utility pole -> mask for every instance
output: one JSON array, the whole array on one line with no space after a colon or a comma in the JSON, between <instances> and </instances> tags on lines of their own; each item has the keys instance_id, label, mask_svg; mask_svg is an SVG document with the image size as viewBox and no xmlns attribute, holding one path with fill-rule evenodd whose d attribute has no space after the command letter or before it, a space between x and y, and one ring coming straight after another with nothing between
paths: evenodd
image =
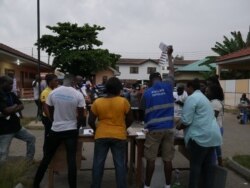
<instances>
[{"instance_id":1,"label":"utility pole","mask_svg":"<svg viewBox=\"0 0 250 188\"><path fill-rule=\"evenodd\" d=\"M38 81L39 86L38 84L39 90L39 96L41 92L40 82L41 78L40 77L40 62L41 64L40 59L40 0L37 0L37 42L38 58L38 69L39 83Z\"/></svg>"},{"instance_id":2,"label":"utility pole","mask_svg":"<svg viewBox=\"0 0 250 188\"><path fill-rule=\"evenodd\" d=\"M40 0L37 0L37 42L38 58L38 71L37 69L38 75L38 80L39 78L38 85L38 91L40 97L41 89L41 82L40 67L41 62L40 61ZM38 113L39 113L37 117L37 119L39 115L40 116L42 109L40 104L39 103L37 107L38 109Z\"/></svg>"}]
</instances>

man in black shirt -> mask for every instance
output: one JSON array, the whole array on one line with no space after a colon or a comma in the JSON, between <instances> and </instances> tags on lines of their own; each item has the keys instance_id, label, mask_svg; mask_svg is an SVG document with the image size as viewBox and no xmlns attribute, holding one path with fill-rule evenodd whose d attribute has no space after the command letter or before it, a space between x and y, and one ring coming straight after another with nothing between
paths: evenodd
<instances>
[{"instance_id":1,"label":"man in black shirt","mask_svg":"<svg viewBox=\"0 0 250 188\"><path fill-rule=\"evenodd\" d=\"M25 141L27 143L27 147L26 158L29 160L33 160L35 152L35 137L24 128L20 126L20 115L21 109L22 111L24 107L22 103L18 98L12 91L11 93L13 83L13 79L8 76L1 76L0 79L0 161L3 161L7 159L8 155L9 147L11 143L11 141L14 137L21 140Z\"/></svg>"}]
</instances>

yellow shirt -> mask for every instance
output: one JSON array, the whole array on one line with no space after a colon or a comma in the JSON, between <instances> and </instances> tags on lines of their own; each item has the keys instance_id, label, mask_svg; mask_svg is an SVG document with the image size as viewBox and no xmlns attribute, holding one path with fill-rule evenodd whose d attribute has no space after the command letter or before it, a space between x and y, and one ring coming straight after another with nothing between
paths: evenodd
<instances>
[{"instance_id":1,"label":"yellow shirt","mask_svg":"<svg viewBox=\"0 0 250 188\"><path fill-rule=\"evenodd\" d=\"M42 92L40 96L40 99L42 103L45 102L46 102L46 101L48 97L48 96L52 90L50 87L46 87ZM46 116L44 112L43 111L43 116Z\"/></svg>"},{"instance_id":2,"label":"yellow shirt","mask_svg":"<svg viewBox=\"0 0 250 188\"><path fill-rule=\"evenodd\" d=\"M92 112L96 115L98 119L96 131L95 135L95 139L102 138L114 138L124 140L127 138L127 134L126 127L125 118L130 108L130 104L129 103L125 98L118 96L117 97L107 98L100 98L96 99L91 108Z\"/></svg>"}]
</instances>

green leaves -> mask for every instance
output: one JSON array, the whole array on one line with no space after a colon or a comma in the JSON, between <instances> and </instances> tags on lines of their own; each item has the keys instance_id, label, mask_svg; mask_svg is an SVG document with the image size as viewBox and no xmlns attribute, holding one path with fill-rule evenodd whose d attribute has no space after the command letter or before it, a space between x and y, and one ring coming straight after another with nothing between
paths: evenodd
<instances>
[{"instance_id":1,"label":"green leaves","mask_svg":"<svg viewBox=\"0 0 250 188\"><path fill-rule=\"evenodd\" d=\"M43 35L39 41L41 49L46 51L50 55L54 56L53 67L59 67L65 72L77 75L89 76L99 70L106 69L108 66L115 67L115 64L120 57L120 55L109 53L108 49L99 49L98 47L102 45L102 41L98 40L98 33L106 28L99 26L95 25L91 26L89 24L85 24L81 26L67 22L64 23L59 23L55 26L47 26L48 29L52 31L55 35Z\"/></svg>"},{"instance_id":2,"label":"green leaves","mask_svg":"<svg viewBox=\"0 0 250 188\"><path fill-rule=\"evenodd\" d=\"M228 37L224 36L224 39L222 43L216 42L215 47L211 48L214 52L221 56L237 51L246 47L246 44L242 38L242 36L240 32L238 31L239 32L233 31L235 32L231 32L232 38L229 39Z\"/></svg>"}]
</instances>

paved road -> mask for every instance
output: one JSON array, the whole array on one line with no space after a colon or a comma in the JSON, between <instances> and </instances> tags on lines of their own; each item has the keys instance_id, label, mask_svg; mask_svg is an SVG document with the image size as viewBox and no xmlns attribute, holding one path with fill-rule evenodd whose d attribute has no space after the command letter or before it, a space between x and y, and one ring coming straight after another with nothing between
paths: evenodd
<instances>
[{"instance_id":1,"label":"paved road","mask_svg":"<svg viewBox=\"0 0 250 188\"><path fill-rule=\"evenodd\" d=\"M225 131L224 136L224 143L222 147L223 151L224 158L233 156L237 154L250 154L250 149L249 145L250 141L250 124L245 125L241 125L237 122L236 115L230 113L226 113L224 120L224 127ZM85 143L84 146L85 150L82 153L86 156L87 160L82 162L82 169L78 174L78 187L90 187L91 177L91 170L93 154L93 143ZM240 177L232 171L228 170L228 173L226 185L227 188L245 188L250 187L250 183ZM37 140L36 145L36 152L35 159L40 160L42 156L43 132L42 130L30 130L36 137ZM103 188L115 188L115 175L114 170L105 170L103 180ZM15 156L25 155L25 144L18 141L14 139L11 145L10 151L10 155ZM64 188L68 187L67 181L67 177L66 173L61 173L55 177L55 188L59 187ZM175 167L188 167L188 161L176 151L176 156L173 163ZM23 112L23 115L27 117L34 117L36 113L34 103L27 103ZM180 177L182 184L186 187L188 180L188 171L181 171ZM162 181L160 177L154 177L153 183L156 185L152 188L161 188L164 186L159 185ZM106 164L106 168L113 168L113 164L111 155L109 155ZM44 178L43 184L45 185L47 178ZM129 187L134 187L133 185Z\"/></svg>"}]
</instances>

